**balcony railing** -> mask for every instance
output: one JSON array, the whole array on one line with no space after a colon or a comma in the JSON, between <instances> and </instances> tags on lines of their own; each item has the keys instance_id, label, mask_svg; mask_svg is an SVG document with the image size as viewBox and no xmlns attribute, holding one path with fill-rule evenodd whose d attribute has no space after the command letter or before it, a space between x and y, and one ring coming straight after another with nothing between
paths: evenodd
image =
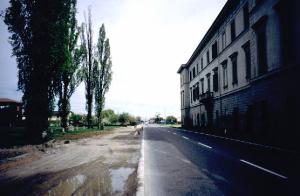
<instances>
[{"instance_id":1,"label":"balcony railing","mask_svg":"<svg viewBox=\"0 0 300 196\"><path fill-rule=\"evenodd\" d=\"M213 100L213 92L211 92L207 91L207 92L201 94L200 97L200 102L204 103L204 104L208 102Z\"/></svg>"}]
</instances>

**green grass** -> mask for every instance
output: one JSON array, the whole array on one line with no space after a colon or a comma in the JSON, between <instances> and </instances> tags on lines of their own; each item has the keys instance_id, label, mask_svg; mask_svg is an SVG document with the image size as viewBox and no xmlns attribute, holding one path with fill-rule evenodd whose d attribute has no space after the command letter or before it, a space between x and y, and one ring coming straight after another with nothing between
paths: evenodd
<instances>
[{"instance_id":1,"label":"green grass","mask_svg":"<svg viewBox=\"0 0 300 196\"><path fill-rule=\"evenodd\" d=\"M120 126L115 125L117 126L104 126L104 128L105 129L101 130L98 128L92 128L82 127L74 128L74 130L72 131L68 131L62 132L62 128L60 127L50 127L51 132L49 133L48 138L49 139L77 139L89 137L94 135L98 135L105 132L112 130L112 129L120 127Z\"/></svg>"},{"instance_id":2,"label":"green grass","mask_svg":"<svg viewBox=\"0 0 300 196\"><path fill-rule=\"evenodd\" d=\"M168 127L179 128L181 127L181 124L162 124Z\"/></svg>"}]
</instances>

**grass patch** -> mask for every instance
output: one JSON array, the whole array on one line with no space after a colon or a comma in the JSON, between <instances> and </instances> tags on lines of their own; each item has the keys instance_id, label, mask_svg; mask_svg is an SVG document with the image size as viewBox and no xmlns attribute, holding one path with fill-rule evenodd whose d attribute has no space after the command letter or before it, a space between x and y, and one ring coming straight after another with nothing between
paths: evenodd
<instances>
[{"instance_id":1,"label":"grass patch","mask_svg":"<svg viewBox=\"0 0 300 196\"><path fill-rule=\"evenodd\" d=\"M63 132L61 127L50 127L51 132L49 133L48 138L49 140L53 139L62 140L72 140L90 137L98 135L106 134L113 129L120 127L121 126L105 126L103 130L101 130L98 128L89 128L83 127L73 128L75 129L71 131L67 131Z\"/></svg>"},{"instance_id":2,"label":"grass patch","mask_svg":"<svg viewBox=\"0 0 300 196\"><path fill-rule=\"evenodd\" d=\"M181 128L181 124L162 124L165 126L175 128Z\"/></svg>"}]
</instances>

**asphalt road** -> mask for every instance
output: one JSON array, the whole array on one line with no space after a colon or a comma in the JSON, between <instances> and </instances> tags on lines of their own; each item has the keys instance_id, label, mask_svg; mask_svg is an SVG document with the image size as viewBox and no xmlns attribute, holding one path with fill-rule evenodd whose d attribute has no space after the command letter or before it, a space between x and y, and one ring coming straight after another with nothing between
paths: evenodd
<instances>
[{"instance_id":1,"label":"asphalt road","mask_svg":"<svg viewBox=\"0 0 300 196\"><path fill-rule=\"evenodd\" d=\"M163 127L145 127L143 136L144 148L144 191L146 196L175 195L259 195L300 195L300 191L297 187L299 183L299 173L300 162L297 154L270 148L240 142L193 132L178 129Z\"/></svg>"}]
</instances>

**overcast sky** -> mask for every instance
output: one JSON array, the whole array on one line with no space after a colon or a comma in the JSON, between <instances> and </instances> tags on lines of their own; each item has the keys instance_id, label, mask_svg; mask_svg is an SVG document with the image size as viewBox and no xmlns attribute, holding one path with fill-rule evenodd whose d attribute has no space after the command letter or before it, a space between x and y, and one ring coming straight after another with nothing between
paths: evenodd
<instances>
[{"instance_id":1,"label":"overcast sky","mask_svg":"<svg viewBox=\"0 0 300 196\"><path fill-rule=\"evenodd\" d=\"M186 63L189 58L227 0L101 0L78 0L78 11L77 16L79 25L83 21L84 12L87 12L88 6L91 6L94 35L94 43L96 44L99 29L101 24L105 24L107 35L110 39L113 68L113 79L109 91L106 96L106 103L104 107L114 109L117 113L126 112L144 117L151 117L160 112L161 116L170 115L180 116L180 99L179 84L180 80L179 76L176 72L181 64ZM8 41L9 34L6 26L1 18L0 26L0 97L4 97L19 100L21 99L22 94L17 91L17 66L14 57L11 57L11 47ZM80 113L85 113L85 100L84 83L78 87L71 99L71 110ZM8 7L8 0L0 0L0 11Z\"/></svg>"}]
</instances>

